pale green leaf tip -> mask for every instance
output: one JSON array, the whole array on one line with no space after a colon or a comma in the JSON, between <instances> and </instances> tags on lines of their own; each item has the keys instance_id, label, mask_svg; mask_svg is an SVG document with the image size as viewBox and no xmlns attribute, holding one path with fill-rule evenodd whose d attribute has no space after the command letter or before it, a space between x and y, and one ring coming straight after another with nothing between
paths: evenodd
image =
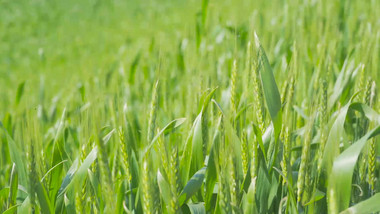
<instances>
[{"instance_id":1,"label":"pale green leaf tip","mask_svg":"<svg viewBox=\"0 0 380 214\"><path fill-rule=\"evenodd\" d=\"M254 33L256 47L260 47L260 41L257 35L256 30Z\"/></svg>"}]
</instances>

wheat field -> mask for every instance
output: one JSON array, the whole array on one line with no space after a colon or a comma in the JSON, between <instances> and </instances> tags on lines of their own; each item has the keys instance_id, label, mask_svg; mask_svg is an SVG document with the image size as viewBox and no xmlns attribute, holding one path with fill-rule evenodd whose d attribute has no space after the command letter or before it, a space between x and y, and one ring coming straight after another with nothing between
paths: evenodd
<instances>
[{"instance_id":1,"label":"wheat field","mask_svg":"<svg viewBox=\"0 0 380 214\"><path fill-rule=\"evenodd\" d=\"M18 213L189 213L193 214L212 213L306 213L350 213L367 214L380 212L380 138L380 102L378 97L380 80L380 0L256 0L200 0L145 0L79 0L0 0L0 212L5 214Z\"/></svg>"}]
</instances>

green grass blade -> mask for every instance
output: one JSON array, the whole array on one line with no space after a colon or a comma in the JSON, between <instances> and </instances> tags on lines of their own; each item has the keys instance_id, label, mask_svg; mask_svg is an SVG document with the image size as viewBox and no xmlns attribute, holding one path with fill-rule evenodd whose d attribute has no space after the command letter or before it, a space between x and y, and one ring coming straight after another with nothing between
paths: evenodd
<instances>
[{"instance_id":1,"label":"green grass blade","mask_svg":"<svg viewBox=\"0 0 380 214\"><path fill-rule=\"evenodd\" d=\"M62 177L63 165L58 164L63 161L65 151L64 148L64 143L62 138L62 134L64 131L64 125L66 114L66 109L64 109L60 119L58 127L56 131L55 137L53 143L53 152L52 150L53 155L51 165L54 166L58 165L57 166L51 173L50 179L49 182L49 195L52 200L52 203L55 204L55 200L59 191L62 180Z\"/></svg>"},{"instance_id":2,"label":"green grass blade","mask_svg":"<svg viewBox=\"0 0 380 214\"><path fill-rule=\"evenodd\" d=\"M328 104L328 109L331 109L336 103L342 95L345 90L347 90L348 85L351 80L353 72L355 74L359 69L362 66L360 65L354 70L350 62L350 66L346 60L341 71L338 76L334 86L333 94L329 97Z\"/></svg>"},{"instance_id":3,"label":"green grass blade","mask_svg":"<svg viewBox=\"0 0 380 214\"><path fill-rule=\"evenodd\" d=\"M116 213L122 213L123 207L123 202L124 202L126 197L124 196L126 196L125 192L125 188L123 182L120 182L118 186L119 186L117 193L117 198L116 209Z\"/></svg>"},{"instance_id":4,"label":"green grass blade","mask_svg":"<svg viewBox=\"0 0 380 214\"><path fill-rule=\"evenodd\" d=\"M64 163L65 162L67 162L67 160L64 160L60 162L48 170L45 174L41 179L41 182L43 182L43 181L46 177L47 176L48 176L50 172L51 172L60 165Z\"/></svg>"},{"instance_id":5,"label":"green grass blade","mask_svg":"<svg viewBox=\"0 0 380 214\"><path fill-rule=\"evenodd\" d=\"M355 110L360 112L371 121L373 121L377 123L378 124L380 124L380 114L379 114L367 105L362 103L359 103L355 102L350 105L350 110Z\"/></svg>"},{"instance_id":6,"label":"green grass blade","mask_svg":"<svg viewBox=\"0 0 380 214\"><path fill-rule=\"evenodd\" d=\"M191 158L189 161L191 160L190 173L189 171L190 174L194 173L203 166L203 158L202 129L202 111L195 120L194 125L194 131L192 137L192 147Z\"/></svg>"},{"instance_id":7,"label":"green grass blade","mask_svg":"<svg viewBox=\"0 0 380 214\"><path fill-rule=\"evenodd\" d=\"M194 136L194 132L196 132L196 128L197 126L199 131L201 124L202 111L197 117L193 123L192 127L188 136L185 143L184 150L180 158L180 162L181 166L180 168L181 174L181 179L182 183L186 183L188 179L191 170L193 153L193 147L194 139L193 141ZM202 140L201 135L198 134L197 140ZM202 155L202 153L199 154Z\"/></svg>"},{"instance_id":8,"label":"green grass blade","mask_svg":"<svg viewBox=\"0 0 380 214\"><path fill-rule=\"evenodd\" d=\"M62 152L60 151L63 151L63 143L60 139L59 141L55 143L53 154L52 164L53 166L57 166L51 173L50 179L49 182L49 190L50 188L49 194L51 198L55 198L60 188L60 184L62 183L62 177L63 165L58 163L60 163L63 161ZM53 204L55 201L56 200L53 200Z\"/></svg>"},{"instance_id":9,"label":"green grass blade","mask_svg":"<svg viewBox=\"0 0 380 214\"><path fill-rule=\"evenodd\" d=\"M168 205L170 204L170 200L172 197L170 190L170 186L168 182L165 179L161 173L159 169L157 172L157 180L161 195L166 205Z\"/></svg>"},{"instance_id":10,"label":"green grass blade","mask_svg":"<svg viewBox=\"0 0 380 214\"><path fill-rule=\"evenodd\" d=\"M9 196L10 189L9 187L5 187L1 189L0 192L0 201L5 203L4 204L4 206L7 199L8 195Z\"/></svg>"},{"instance_id":11,"label":"green grass blade","mask_svg":"<svg viewBox=\"0 0 380 214\"><path fill-rule=\"evenodd\" d=\"M36 188L37 197L41 208L41 212L44 213L54 213L53 204L52 204L47 192L45 188L42 183L38 181Z\"/></svg>"},{"instance_id":12,"label":"green grass blade","mask_svg":"<svg viewBox=\"0 0 380 214\"><path fill-rule=\"evenodd\" d=\"M261 149L265 160L267 160L265 147L264 146L263 141L263 137L260 130L259 131L259 127L254 124L252 124L253 130L256 136L256 138L258 142L259 146Z\"/></svg>"},{"instance_id":13,"label":"green grass blade","mask_svg":"<svg viewBox=\"0 0 380 214\"><path fill-rule=\"evenodd\" d=\"M225 134L226 138L230 141L231 151L229 152L232 152L236 165L235 168L236 166L237 176L236 174L237 179L242 180L244 179L242 164L241 149L241 142L239 138L236 134L236 132L231 123L229 121L231 120L226 120L224 121L225 129Z\"/></svg>"},{"instance_id":14,"label":"green grass blade","mask_svg":"<svg viewBox=\"0 0 380 214\"><path fill-rule=\"evenodd\" d=\"M178 118L180 119L176 119L170 122L161 130L160 131L153 139L150 143L145 149L143 152L141 157L144 157L147 153L152 147L158 139L162 134L170 132L178 127L183 124L186 120L186 118Z\"/></svg>"},{"instance_id":15,"label":"green grass blade","mask_svg":"<svg viewBox=\"0 0 380 214\"><path fill-rule=\"evenodd\" d=\"M278 138L281 130L282 119L281 112L281 99L280 95L274 76L273 72L266 55L264 50L255 32L256 47L258 51L258 67L260 74L261 79L265 98L266 102L274 127L275 133L275 137Z\"/></svg>"},{"instance_id":16,"label":"green grass blade","mask_svg":"<svg viewBox=\"0 0 380 214\"><path fill-rule=\"evenodd\" d=\"M71 200L67 197L66 193L64 196L64 200L65 208L67 213L76 213L75 206L74 207L74 203L73 201L75 200Z\"/></svg>"},{"instance_id":17,"label":"green grass blade","mask_svg":"<svg viewBox=\"0 0 380 214\"><path fill-rule=\"evenodd\" d=\"M219 128L218 128L214 136L212 145L210 151L208 160L207 165L205 183L205 201L206 209L209 213L211 211L212 207L211 208L211 203L213 192L214 187L217 180L217 173L216 158L219 154L220 136ZM219 123L218 127L221 127L220 126L220 122L222 118L220 115L219 119Z\"/></svg>"},{"instance_id":18,"label":"green grass blade","mask_svg":"<svg viewBox=\"0 0 380 214\"><path fill-rule=\"evenodd\" d=\"M24 159L22 156L22 154L19 149L16 143L9 134L7 130L0 124L3 131L6 136L6 138L8 145L11 161L16 164L18 175L19 173L19 183L23 185L27 185L26 167Z\"/></svg>"},{"instance_id":19,"label":"green grass blade","mask_svg":"<svg viewBox=\"0 0 380 214\"><path fill-rule=\"evenodd\" d=\"M59 190L57 198L57 204L61 205L61 206L57 206L57 209L60 209L64 201L64 194L72 188L73 188L74 184L76 185L80 185L84 179L87 173L87 171L94 161L96 160L98 151L97 147L95 147L87 156L79 168L77 168L78 162L77 160L75 161L63 180L63 181Z\"/></svg>"},{"instance_id":20,"label":"green grass blade","mask_svg":"<svg viewBox=\"0 0 380 214\"><path fill-rule=\"evenodd\" d=\"M193 196L199 189L202 186L206 171L206 168L208 167L204 167L197 172L196 172L188 182L182 191L179 197L179 205L181 206Z\"/></svg>"},{"instance_id":21,"label":"green grass blade","mask_svg":"<svg viewBox=\"0 0 380 214\"><path fill-rule=\"evenodd\" d=\"M359 203L341 212L340 214L368 214L380 212L380 202L379 204L380 198L380 193L378 193L376 194L370 198Z\"/></svg>"},{"instance_id":22,"label":"green grass blade","mask_svg":"<svg viewBox=\"0 0 380 214\"><path fill-rule=\"evenodd\" d=\"M350 101L343 107L342 107L330 130L327 141L325 146L325 150L323 156L322 169L324 170L323 172L326 176L330 173L332 165L334 159L339 153L339 146L340 142L338 141L337 143L337 140L344 140L346 137L344 127L345 120L348 112L351 101Z\"/></svg>"},{"instance_id":23,"label":"green grass blade","mask_svg":"<svg viewBox=\"0 0 380 214\"><path fill-rule=\"evenodd\" d=\"M244 213L258 213L257 210L256 202L255 198L256 184L256 179L258 178L254 178L250 184L246 195L244 197Z\"/></svg>"},{"instance_id":24,"label":"green grass blade","mask_svg":"<svg viewBox=\"0 0 380 214\"><path fill-rule=\"evenodd\" d=\"M16 105L18 105L21 99L24 92L25 82L25 81L19 84L17 89L15 101Z\"/></svg>"},{"instance_id":25,"label":"green grass blade","mask_svg":"<svg viewBox=\"0 0 380 214\"><path fill-rule=\"evenodd\" d=\"M380 125L379 125L353 144L335 159L333 166L332 171L329 178L329 185L328 190L329 194L333 194L332 198L329 200L333 200L330 203L336 204L337 211L341 211L347 209L349 206L351 195L352 178L355 166L358 158L363 148L366 144L369 139L379 134L380 134ZM335 208L333 205L333 210Z\"/></svg>"},{"instance_id":26,"label":"green grass blade","mask_svg":"<svg viewBox=\"0 0 380 214\"><path fill-rule=\"evenodd\" d=\"M20 205L21 207L21 204L16 204L18 205L15 205L11 207L9 207L5 212L4 210L3 214L12 214L17 213L17 209Z\"/></svg>"},{"instance_id":27,"label":"green grass blade","mask_svg":"<svg viewBox=\"0 0 380 214\"><path fill-rule=\"evenodd\" d=\"M18 208L19 213L31 213L31 206L29 196L23 201L23 202L19 208L19 210Z\"/></svg>"},{"instance_id":28,"label":"green grass blade","mask_svg":"<svg viewBox=\"0 0 380 214\"><path fill-rule=\"evenodd\" d=\"M182 212L185 214L206 214L205 206L204 203L200 203L196 204L184 204L182 207Z\"/></svg>"},{"instance_id":29,"label":"green grass blade","mask_svg":"<svg viewBox=\"0 0 380 214\"><path fill-rule=\"evenodd\" d=\"M17 165L13 164L11 173L10 184L10 189L8 199L8 208L15 205L16 204L16 200L18 187L18 175L17 171L16 166Z\"/></svg>"},{"instance_id":30,"label":"green grass blade","mask_svg":"<svg viewBox=\"0 0 380 214\"><path fill-rule=\"evenodd\" d=\"M205 26L207 17L207 13L208 9L209 0L202 0L202 24L204 28Z\"/></svg>"},{"instance_id":31,"label":"green grass blade","mask_svg":"<svg viewBox=\"0 0 380 214\"><path fill-rule=\"evenodd\" d=\"M135 75L137 67L139 63L141 56L141 52L138 52L131 64L129 74L129 78L128 80L130 84L134 84L135 79Z\"/></svg>"}]
</instances>

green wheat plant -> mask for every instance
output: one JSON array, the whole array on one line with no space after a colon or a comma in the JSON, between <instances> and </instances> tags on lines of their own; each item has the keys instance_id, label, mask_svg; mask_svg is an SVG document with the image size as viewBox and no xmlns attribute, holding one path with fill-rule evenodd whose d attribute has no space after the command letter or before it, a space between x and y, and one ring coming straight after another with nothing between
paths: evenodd
<instances>
[{"instance_id":1,"label":"green wheat plant","mask_svg":"<svg viewBox=\"0 0 380 214\"><path fill-rule=\"evenodd\" d=\"M0 213L8 214L19 213L88 213L217 214L221 213L248 214L296 213L367 214L380 213L380 139L379 83L380 79L380 1L338 0L276 0L272 1L226 0L129 1L71 0L0 0Z\"/></svg>"}]
</instances>

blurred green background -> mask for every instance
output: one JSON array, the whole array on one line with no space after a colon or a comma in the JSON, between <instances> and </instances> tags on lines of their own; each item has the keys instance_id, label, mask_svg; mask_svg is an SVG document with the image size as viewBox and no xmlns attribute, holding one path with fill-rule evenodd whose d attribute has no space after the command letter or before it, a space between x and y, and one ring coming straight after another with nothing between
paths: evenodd
<instances>
[{"instance_id":1,"label":"blurred green background","mask_svg":"<svg viewBox=\"0 0 380 214\"><path fill-rule=\"evenodd\" d=\"M359 1L305 1L301 0L249 1L242 0L232 1L210 1L202 34L203 54L195 54L197 22L201 19L202 1L151 1L115 0L111 1L89 0L76 1L12 0L0 0L0 67L1 103L0 108L2 113L12 104L18 83L26 81L25 90L30 100L29 104L37 104L38 90L42 81L46 90L46 98L50 99L59 92L66 93L78 84L113 69L118 70L121 66L127 74L136 56L140 52L141 59L137 67L137 73L141 73L144 66L153 67L157 65L157 58L161 57L165 68L172 70L176 68L169 64L175 62L178 45L185 39L190 47L185 50L185 61L191 64L185 67L194 74L204 73L194 64L206 63L217 64L205 56L215 53L219 48L224 50L217 55L234 54L244 49L247 40L251 38L253 30L257 31L268 53L270 61L275 65L281 65L284 56L289 61L291 45L296 41L302 49L301 55L305 72L312 72L312 66L318 59L319 55L328 53L330 60L339 62L339 68L347 55L356 54L355 61L364 63L377 76L378 65L371 62L373 58L378 60L379 50L378 46L380 21L377 13L380 9L380 1L370 0L371 3L363 4ZM143 77L151 83L154 78L154 71ZM329 47L321 47L322 42ZM356 48L355 52L351 53L352 48ZM179 75L179 71L171 75ZM155 53L148 52L153 49Z\"/></svg>"}]
</instances>

